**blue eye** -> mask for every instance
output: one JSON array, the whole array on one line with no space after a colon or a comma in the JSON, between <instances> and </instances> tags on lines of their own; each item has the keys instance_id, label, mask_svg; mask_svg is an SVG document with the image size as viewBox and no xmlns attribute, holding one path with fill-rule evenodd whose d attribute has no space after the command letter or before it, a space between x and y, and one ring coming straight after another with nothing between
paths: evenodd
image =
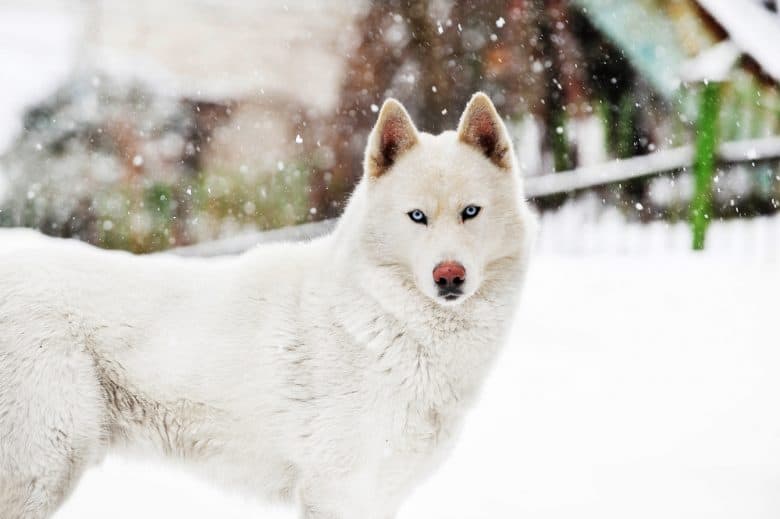
<instances>
[{"instance_id":1,"label":"blue eye","mask_svg":"<svg viewBox=\"0 0 780 519\"><path fill-rule=\"evenodd\" d=\"M407 213L411 220L416 223L421 224L427 225L427 218L425 214L421 211L418 208Z\"/></svg>"},{"instance_id":2,"label":"blue eye","mask_svg":"<svg viewBox=\"0 0 780 519\"><path fill-rule=\"evenodd\" d=\"M480 213L481 207L474 205L469 205L461 212L461 216L464 221L475 217Z\"/></svg>"}]
</instances>

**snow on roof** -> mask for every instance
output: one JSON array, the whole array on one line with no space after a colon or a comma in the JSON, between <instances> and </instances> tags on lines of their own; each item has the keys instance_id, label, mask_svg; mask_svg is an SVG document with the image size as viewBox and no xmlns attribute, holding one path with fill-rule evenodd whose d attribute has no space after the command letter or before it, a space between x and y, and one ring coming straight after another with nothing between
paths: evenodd
<instances>
[{"instance_id":1,"label":"snow on roof","mask_svg":"<svg viewBox=\"0 0 780 519\"><path fill-rule=\"evenodd\" d=\"M269 0L180 0L175 2L106 0L71 5L57 0L30 0L26 3L0 0L0 70L14 80L3 83L3 102L0 106L0 154L18 132L22 111L55 90L76 67L85 70L96 70L117 78L142 80L163 94L209 100L216 100L267 95L273 99L287 99L325 111L333 108L338 99L346 52L353 42L352 22L364 9L366 1L329 3L316 0L299 0L288 5Z\"/></svg>"},{"instance_id":2,"label":"snow on roof","mask_svg":"<svg viewBox=\"0 0 780 519\"><path fill-rule=\"evenodd\" d=\"M730 0L697 0L700 5L727 31L730 37L740 50L755 60L767 74L777 81L780 81L780 21L779 17L758 3Z\"/></svg>"},{"instance_id":3,"label":"snow on roof","mask_svg":"<svg viewBox=\"0 0 780 519\"><path fill-rule=\"evenodd\" d=\"M337 103L347 47L351 41L351 23L364 6L364 2L320 2L316 0L300 0L289 5L269 0L231 0L226 3L209 0L182 0L175 2L161 2L157 0L138 0L130 3L119 0L100 0L98 12L85 11L86 16L95 18L97 30L85 36L96 67L114 76L143 79L165 93L199 99L241 98L267 94L274 98L289 99L324 110L330 109Z\"/></svg>"},{"instance_id":4,"label":"snow on roof","mask_svg":"<svg viewBox=\"0 0 780 519\"><path fill-rule=\"evenodd\" d=\"M77 29L76 19L63 9L20 6L2 6L0 17L0 69L5 77L2 86L2 102L0 106L0 155L9 146L13 138L21 131L22 115L25 109L52 93L68 75L74 60Z\"/></svg>"},{"instance_id":5,"label":"snow on roof","mask_svg":"<svg viewBox=\"0 0 780 519\"><path fill-rule=\"evenodd\" d=\"M694 58L684 63L680 70L680 76L685 82L709 81L722 81L726 80L733 67L740 57L742 53L732 40L727 39L705 50Z\"/></svg>"}]
</instances>

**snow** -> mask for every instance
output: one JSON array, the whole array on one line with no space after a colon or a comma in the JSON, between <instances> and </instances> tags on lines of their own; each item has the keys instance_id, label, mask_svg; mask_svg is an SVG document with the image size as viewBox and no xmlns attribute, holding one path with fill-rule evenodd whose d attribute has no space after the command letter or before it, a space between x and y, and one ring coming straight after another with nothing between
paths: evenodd
<instances>
[{"instance_id":1,"label":"snow","mask_svg":"<svg viewBox=\"0 0 780 519\"><path fill-rule=\"evenodd\" d=\"M680 73L681 79L686 82L709 81L727 81L729 74L741 55L740 50L731 40L727 39L703 51L698 55L692 59L687 61L681 66Z\"/></svg>"},{"instance_id":2,"label":"snow","mask_svg":"<svg viewBox=\"0 0 780 519\"><path fill-rule=\"evenodd\" d=\"M0 1L0 72L6 80L2 84L3 101L0 105L0 155L6 150L21 129L21 117L25 109L45 98L65 81L74 68L93 68L114 78L127 81L142 80L161 94L200 99L248 98L258 100L265 98L290 100L325 111L332 110L337 101L345 50L354 38L351 21L364 10L364 2L341 2L329 6L310 0L296 2L294 10L267 0L258 8L257 2L196 0L173 2L142 0L134 2L65 2L61 0ZM295 56L296 67L289 66L290 56ZM219 41L221 45L202 45L210 41Z\"/></svg>"},{"instance_id":3,"label":"snow","mask_svg":"<svg viewBox=\"0 0 780 519\"><path fill-rule=\"evenodd\" d=\"M102 71L114 78L143 81L152 85L157 92L201 100L242 99L262 100L267 92L269 99L292 101L324 111L335 109L346 51L354 37L351 21L365 9L365 2L319 2L315 0L298 0L289 7L281 2L234 0L223 2L208 0L182 0L175 2L161 2L154 0L137 0L133 2L101 2L98 32L88 42L94 61ZM218 41L219 45L203 44Z\"/></svg>"},{"instance_id":4,"label":"snow","mask_svg":"<svg viewBox=\"0 0 780 519\"><path fill-rule=\"evenodd\" d=\"M665 245L616 249L566 248L568 219L564 213L543 219L541 244L532 264L520 311L507 347L486 386L480 403L468 419L460 442L447 463L410 498L399 519L568 518L776 518L780 513L780 426L777 399L780 389L776 304L780 287L780 271L777 266L780 218L713 224L709 251L699 255L668 246L685 227L665 228ZM294 519L292 510L266 506L216 489L177 468L109 457L101 467L90 470L56 519L164 517ZM581 243L609 243L618 239L657 245L660 227L629 225L602 220ZM0 250L43 239L29 231L13 230L0 232ZM596 233L611 235L592 240Z\"/></svg>"},{"instance_id":5,"label":"snow","mask_svg":"<svg viewBox=\"0 0 780 519\"><path fill-rule=\"evenodd\" d=\"M645 256L663 262L669 257L685 256L691 249L691 232L689 224L685 221L674 223L660 220L645 224L626 223L625 218L617 209L603 206L599 197L594 194L566 204L557 211L546 213L542 219L541 231L537 243L537 250L546 255L602 256L606 258L617 257ZM745 219L734 218L723 221L714 221L707 232L706 244L707 254L748 265L754 262L777 262L780 258L780 216ZM692 192L692 177L680 176L675 184L679 195L674 201L687 200ZM734 192L734 186L727 190Z\"/></svg>"},{"instance_id":6,"label":"snow","mask_svg":"<svg viewBox=\"0 0 780 519\"><path fill-rule=\"evenodd\" d=\"M470 419L461 445L446 468L413 498L404 517L477 518L481 517L600 518L778 517L780 500L776 490L780 477L780 419L774 411L779 384L775 375L780 356L772 337L773 309L780 277L770 263L751 266L714 257L686 255L677 257L594 257L544 256L536 258L511 344L484 393L482 404Z\"/></svg>"}]
</instances>

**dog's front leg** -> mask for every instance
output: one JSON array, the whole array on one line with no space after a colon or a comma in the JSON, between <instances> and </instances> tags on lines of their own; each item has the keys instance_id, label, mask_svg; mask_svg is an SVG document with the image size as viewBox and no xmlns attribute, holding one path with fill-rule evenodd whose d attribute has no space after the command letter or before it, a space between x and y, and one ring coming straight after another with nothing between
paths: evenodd
<instances>
[{"instance_id":1,"label":"dog's front leg","mask_svg":"<svg viewBox=\"0 0 780 519\"><path fill-rule=\"evenodd\" d=\"M385 510L377 510L376 490L372 486L374 481L368 473L361 473L352 475L326 476L317 476L306 479L302 482L299 493L300 519L393 519L394 514L390 514Z\"/></svg>"}]
</instances>

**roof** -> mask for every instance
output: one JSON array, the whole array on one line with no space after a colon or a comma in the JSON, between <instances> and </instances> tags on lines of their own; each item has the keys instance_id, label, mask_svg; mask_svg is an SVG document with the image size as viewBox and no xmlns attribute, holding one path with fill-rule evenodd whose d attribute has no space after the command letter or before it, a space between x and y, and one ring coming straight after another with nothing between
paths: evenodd
<instances>
[{"instance_id":1,"label":"roof","mask_svg":"<svg viewBox=\"0 0 780 519\"><path fill-rule=\"evenodd\" d=\"M667 97L672 97L681 84L677 72L689 57L675 31L670 30L670 20L653 0L575 0L594 25L620 48L631 63L648 81L658 92Z\"/></svg>"},{"instance_id":2,"label":"roof","mask_svg":"<svg viewBox=\"0 0 780 519\"><path fill-rule=\"evenodd\" d=\"M764 7L760 3L730 0L696 0L718 23L728 33L730 38L743 53L751 57L760 65L764 72L776 81L780 82L780 21L780 16Z\"/></svg>"},{"instance_id":3,"label":"roof","mask_svg":"<svg viewBox=\"0 0 780 519\"><path fill-rule=\"evenodd\" d=\"M739 55L749 55L773 79L780 81L780 18L756 0L695 0L729 35L730 40L717 44L693 1L647 0L574 0L593 24L619 47L631 63L658 92L667 97L673 97L682 81L726 79Z\"/></svg>"}]
</instances>

